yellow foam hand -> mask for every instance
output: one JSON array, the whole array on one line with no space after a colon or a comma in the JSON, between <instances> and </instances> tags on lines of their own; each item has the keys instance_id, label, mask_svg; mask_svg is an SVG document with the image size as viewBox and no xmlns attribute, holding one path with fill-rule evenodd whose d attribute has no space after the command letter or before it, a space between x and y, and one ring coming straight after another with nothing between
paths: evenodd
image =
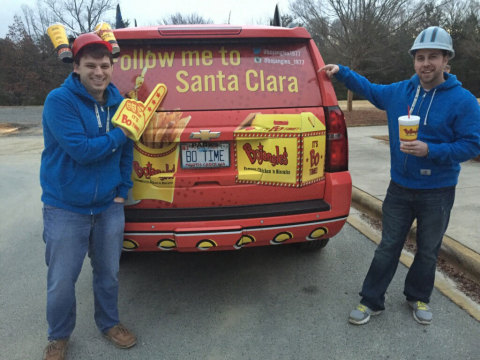
<instances>
[{"instance_id":1,"label":"yellow foam hand","mask_svg":"<svg viewBox=\"0 0 480 360\"><path fill-rule=\"evenodd\" d=\"M131 99L124 99L117 110L112 119L112 123L116 126L119 126L127 130L131 139L135 141L138 141L146 128L153 115L161 103L167 91L167 88L165 84L157 84L145 102L143 102Z\"/></svg>"}]
</instances>

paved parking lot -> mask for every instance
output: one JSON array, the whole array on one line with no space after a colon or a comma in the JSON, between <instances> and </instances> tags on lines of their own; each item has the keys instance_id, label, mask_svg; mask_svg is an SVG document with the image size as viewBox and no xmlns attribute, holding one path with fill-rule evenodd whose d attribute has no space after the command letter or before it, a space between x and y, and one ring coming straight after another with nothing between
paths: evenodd
<instances>
[{"instance_id":1,"label":"paved parking lot","mask_svg":"<svg viewBox=\"0 0 480 360\"><path fill-rule=\"evenodd\" d=\"M174 253L132 254L122 260L120 279L120 309L123 322L138 334L139 345L128 351L115 349L101 337L94 325L91 269L87 259L77 285L77 326L71 340L69 359L290 359L477 359L480 324L437 290L433 294L434 323L427 327L417 324L403 298L402 291L406 268L401 264L388 292L387 311L361 328L347 323L348 314L358 301L358 291L376 246L348 224L321 253L305 253L283 246L218 253L180 254ZM3 196L0 205L0 307L1 311L0 334L2 341L0 360L39 359L46 342L45 300L46 271L42 233L40 191L38 176L42 136L2 136L0 141L0 187Z\"/></svg>"}]
</instances>

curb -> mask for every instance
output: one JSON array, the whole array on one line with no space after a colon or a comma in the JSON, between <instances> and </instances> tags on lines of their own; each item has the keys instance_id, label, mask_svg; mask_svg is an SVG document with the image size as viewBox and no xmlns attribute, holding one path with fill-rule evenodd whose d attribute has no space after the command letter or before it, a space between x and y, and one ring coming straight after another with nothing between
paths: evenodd
<instances>
[{"instance_id":1,"label":"curb","mask_svg":"<svg viewBox=\"0 0 480 360\"><path fill-rule=\"evenodd\" d=\"M480 280L480 254L479 254L450 237L445 235L439 252L446 256L449 260L453 261L478 281ZM381 219L382 215L382 201L352 185L352 205L364 211L374 217L374 218ZM415 229L413 226L408 237L415 237Z\"/></svg>"}]
</instances>

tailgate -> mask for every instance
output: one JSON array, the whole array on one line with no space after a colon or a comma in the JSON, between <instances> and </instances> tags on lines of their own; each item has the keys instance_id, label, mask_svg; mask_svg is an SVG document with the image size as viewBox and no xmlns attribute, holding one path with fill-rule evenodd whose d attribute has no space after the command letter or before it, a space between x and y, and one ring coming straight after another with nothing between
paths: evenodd
<instances>
[{"instance_id":1,"label":"tailgate","mask_svg":"<svg viewBox=\"0 0 480 360\"><path fill-rule=\"evenodd\" d=\"M132 178L134 183L132 194L136 201L142 200L142 207L217 207L296 202L322 198L324 190L325 130L323 122L311 112L274 114L252 113L241 111L234 112L187 112L180 115L161 115L188 119L186 126L168 142L149 142L144 140L148 129L141 140L134 145L134 157ZM237 119L237 126L223 126L222 119ZM164 131L166 127L160 126L156 131Z\"/></svg>"},{"instance_id":2,"label":"tailgate","mask_svg":"<svg viewBox=\"0 0 480 360\"><path fill-rule=\"evenodd\" d=\"M190 43L160 42L153 40L121 43L122 53L115 66L114 82L123 95L144 101L157 82L167 85L167 93L159 109L139 142L135 144L134 152L132 204L138 209L183 208L201 209L281 204L280 209L288 210L288 203L316 202L322 199L325 189L324 172L325 150L325 115L316 73L306 39L249 39L245 41L234 41L230 39L196 40Z\"/></svg>"}]
</instances>

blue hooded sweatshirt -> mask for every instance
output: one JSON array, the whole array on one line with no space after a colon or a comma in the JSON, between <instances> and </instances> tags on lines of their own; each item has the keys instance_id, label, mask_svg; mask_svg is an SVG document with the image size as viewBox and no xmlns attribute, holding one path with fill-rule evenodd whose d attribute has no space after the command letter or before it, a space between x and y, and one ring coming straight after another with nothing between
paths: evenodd
<instances>
[{"instance_id":1,"label":"blue hooded sweatshirt","mask_svg":"<svg viewBox=\"0 0 480 360\"><path fill-rule=\"evenodd\" d=\"M344 66L339 65L340 71L334 76L340 81L344 83L346 87L370 101L373 105L387 113L390 145L391 167L391 179L396 183L407 188L416 189L431 189L454 186L457 184L460 167L460 162L466 161L480 154L480 107L475 97L467 90L463 88L455 75L444 73L446 81L429 91L424 90L420 84L419 78L416 74L407 80L387 85L372 84L364 77ZM418 132L418 139L428 144L429 151L427 157L418 157L400 152L398 117L406 115L410 107L412 115L420 115L420 124ZM418 91L417 101L414 100Z\"/></svg>"},{"instance_id":2,"label":"blue hooded sweatshirt","mask_svg":"<svg viewBox=\"0 0 480 360\"><path fill-rule=\"evenodd\" d=\"M45 204L84 214L99 214L111 205L115 197L127 197L128 190L132 187L131 177L133 154L133 142L125 136L122 130L112 126L111 120L123 98L114 84L109 84L106 90L106 103L101 105L89 94L81 82L77 74L71 73L62 86L50 92L44 104L43 117L44 149L41 156L40 181L42 188L42 200Z\"/></svg>"}]
</instances>

